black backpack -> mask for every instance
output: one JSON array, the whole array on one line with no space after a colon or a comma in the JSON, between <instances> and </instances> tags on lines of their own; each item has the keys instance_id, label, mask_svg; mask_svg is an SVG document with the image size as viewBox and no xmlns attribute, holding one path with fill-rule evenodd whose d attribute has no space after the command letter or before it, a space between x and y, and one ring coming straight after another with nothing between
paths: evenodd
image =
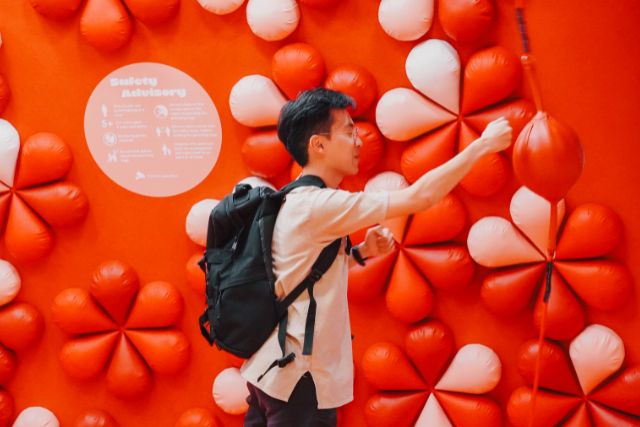
<instances>
[{"instance_id":1,"label":"black backpack","mask_svg":"<svg viewBox=\"0 0 640 427\"><path fill-rule=\"evenodd\" d=\"M278 340L282 351L282 357L274 361L267 371L276 366L283 367L295 358L295 353L285 354L285 343L288 307L303 291L309 290L310 304L306 321L303 354L311 354L316 310L316 302L313 296L313 286L329 268L337 256L342 239L337 239L322 251L308 275L293 291L280 301L275 297L275 280L272 263L271 244L276 218L286 194L295 188L303 186L325 187L324 181L308 174L289 184L278 192L266 187L252 187L246 183L236 186L234 193L227 196L212 210L209 218L206 249L200 265L206 275L206 308L199 320L201 332L210 344L242 358L249 358L256 352L279 324Z\"/></svg>"}]
</instances>

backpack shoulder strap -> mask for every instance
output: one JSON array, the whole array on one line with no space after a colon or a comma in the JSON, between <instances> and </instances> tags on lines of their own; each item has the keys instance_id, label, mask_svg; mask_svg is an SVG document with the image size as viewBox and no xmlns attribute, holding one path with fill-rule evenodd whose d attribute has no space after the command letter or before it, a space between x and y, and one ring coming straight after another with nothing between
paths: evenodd
<instances>
[{"instance_id":1,"label":"backpack shoulder strap","mask_svg":"<svg viewBox=\"0 0 640 427\"><path fill-rule=\"evenodd\" d=\"M307 186L312 186L322 188L326 188L326 185L322 179L314 175L304 175L292 182L283 187L280 191L284 192L285 194L296 188Z\"/></svg>"}]
</instances>

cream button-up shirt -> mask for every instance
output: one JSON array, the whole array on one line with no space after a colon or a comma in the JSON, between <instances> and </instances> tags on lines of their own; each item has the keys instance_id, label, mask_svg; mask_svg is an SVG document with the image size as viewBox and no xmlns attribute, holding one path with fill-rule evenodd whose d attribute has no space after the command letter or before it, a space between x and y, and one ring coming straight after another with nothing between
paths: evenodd
<instances>
[{"instance_id":1,"label":"cream button-up shirt","mask_svg":"<svg viewBox=\"0 0 640 427\"><path fill-rule=\"evenodd\" d=\"M319 409L337 408L353 400L353 365L351 335L347 295L348 268L349 263L344 240L336 259L330 268L314 286L314 295L317 305L312 355L302 356L306 318L309 305L309 294L305 291L289 307L285 353L295 352L295 359L283 368L274 367L258 382L257 380L275 360L283 356L277 338L277 327L262 347L241 367L241 374L247 381L270 396L287 402L300 377L308 370L314 379ZM272 242L273 265L276 278L276 295L281 299L304 280L323 248L338 238L380 222L385 218L388 206L388 193L353 193L341 190L312 187L299 187L288 194L277 217Z\"/></svg>"}]
</instances>

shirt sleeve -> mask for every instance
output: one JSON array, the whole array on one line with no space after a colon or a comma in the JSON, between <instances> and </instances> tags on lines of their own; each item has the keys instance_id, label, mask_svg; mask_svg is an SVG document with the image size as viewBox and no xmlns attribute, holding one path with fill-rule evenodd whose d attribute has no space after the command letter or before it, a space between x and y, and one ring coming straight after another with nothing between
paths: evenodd
<instances>
[{"instance_id":1,"label":"shirt sleeve","mask_svg":"<svg viewBox=\"0 0 640 427\"><path fill-rule=\"evenodd\" d=\"M386 217L388 206L388 192L366 193L362 192L354 193L342 190L330 189L322 189L317 191L311 202L310 210L311 234L315 241L329 242L361 229L381 222Z\"/></svg>"}]
</instances>

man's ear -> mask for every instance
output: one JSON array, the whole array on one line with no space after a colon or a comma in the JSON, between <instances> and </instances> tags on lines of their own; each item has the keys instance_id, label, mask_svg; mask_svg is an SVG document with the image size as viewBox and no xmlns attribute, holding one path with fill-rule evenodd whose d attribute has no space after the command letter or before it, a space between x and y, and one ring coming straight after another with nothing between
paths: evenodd
<instances>
[{"instance_id":1,"label":"man's ear","mask_svg":"<svg viewBox=\"0 0 640 427\"><path fill-rule=\"evenodd\" d=\"M313 135L310 137L309 144L309 150L318 153L322 153L324 150L324 142L321 136L319 135Z\"/></svg>"}]
</instances>

